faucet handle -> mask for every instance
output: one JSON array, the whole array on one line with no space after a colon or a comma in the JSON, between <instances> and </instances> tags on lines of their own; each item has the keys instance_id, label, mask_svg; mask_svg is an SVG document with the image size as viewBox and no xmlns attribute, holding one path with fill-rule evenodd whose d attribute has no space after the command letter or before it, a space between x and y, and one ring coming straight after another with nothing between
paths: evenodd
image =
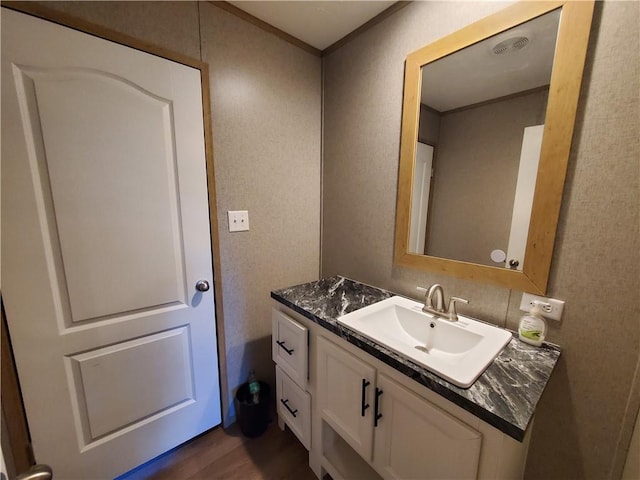
<instances>
[{"instance_id":1,"label":"faucet handle","mask_svg":"<svg viewBox=\"0 0 640 480\"><path fill-rule=\"evenodd\" d=\"M469 300L467 299L462 298L453 296L451 296L449 301L448 312L449 320L452 321L457 321L458 319L455 304L456 302L460 302L465 304L469 304Z\"/></svg>"}]
</instances>

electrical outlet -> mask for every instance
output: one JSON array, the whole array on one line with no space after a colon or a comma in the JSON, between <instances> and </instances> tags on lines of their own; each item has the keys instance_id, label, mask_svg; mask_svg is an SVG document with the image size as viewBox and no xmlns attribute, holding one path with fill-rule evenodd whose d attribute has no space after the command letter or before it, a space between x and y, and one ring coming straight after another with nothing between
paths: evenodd
<instances>
[{"instance_id":1,"label":"electrical outlet","mask_svg":"<svg viewBox=\"0 0 640 480\"><path fill-rule=\"evenodd\" d=\"M530 312L531 308L537 303L541 307L543 311L542 315L546 318L560 321L565 303L564 301L555 299L538 296L526 293L523 293L520 308L521 311Z\"/></svg>"},{"instance_id":2,"label":"electrical outlet","mask_svg":"<svg viewBox=\"0 0 640 480\"><path fill-rule=\"evenodd\" d=\"M248 211L228 211L228 216L229 232L249 231L249 222Z\"/></svg>"}]
</instances>

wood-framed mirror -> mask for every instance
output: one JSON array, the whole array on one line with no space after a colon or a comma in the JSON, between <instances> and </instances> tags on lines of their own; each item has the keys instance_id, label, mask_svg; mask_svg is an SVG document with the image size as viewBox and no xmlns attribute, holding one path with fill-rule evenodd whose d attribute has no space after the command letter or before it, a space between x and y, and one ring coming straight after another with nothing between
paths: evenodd
<instances>
[{"instance_id":1,"label":"wood-framed mirror","mask_svg":"<svg viewBox=\"0 0 640 480\"><path fill-rule=\"evenodd\" d=\"M593 0L581 1L521 1L409 54L406 60L399 171L394 260L395 265L433 271L539 294L546 292L594 5ZM435 168L426 168L436 156Z\"/></svg>"}]
</instances>

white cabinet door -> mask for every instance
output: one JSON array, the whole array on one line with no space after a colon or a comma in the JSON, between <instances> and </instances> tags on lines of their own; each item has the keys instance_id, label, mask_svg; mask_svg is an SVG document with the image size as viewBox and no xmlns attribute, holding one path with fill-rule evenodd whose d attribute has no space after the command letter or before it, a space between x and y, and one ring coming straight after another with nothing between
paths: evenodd
<instances>
[{"instance_id":1,"label":"white cabinet door","mask_svg":"<svg viewBox=\"0 0 640 480\"><path fill-rule=\"evenodd\" d=\"M477 475L482 438L480 433L474 430L398 384L383 374L378 373L378 389L382 391L379 401L378 411L382 415L374 432L374 466L385 478L396 479L475 479Z\"/></svg>"},{"instance_id":2,"label":"white cabinet door","mask_svg":"<svg viewBox=\"0 0 640 480\"><path fill-rule=\"evenodd\" d=\"M319 408L323 419L357 452L367 461L371 460L373 436L373 406L375 383L375 369L324 338L320 337L318 341L318 394Z\"/></svg>"},{"instance_id":3,"label":"white cabinet door","mask_svg":"<svg viewBox=\"0 0 640 480\"><path fill-rule=\"evenodd\" d=\"M2 8L2 293L36 459L52 466L57 478L112 478L220 423L220 400L213 289L198 291L195 284L202 279L213 284L205 158L200 70Z\"/></svg>"}]
</instances>

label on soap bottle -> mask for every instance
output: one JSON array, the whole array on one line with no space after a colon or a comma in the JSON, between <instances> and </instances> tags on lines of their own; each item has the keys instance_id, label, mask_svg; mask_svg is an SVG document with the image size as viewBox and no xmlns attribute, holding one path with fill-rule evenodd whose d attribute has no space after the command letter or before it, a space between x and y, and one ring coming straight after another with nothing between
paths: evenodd
<instances>
[{"instance_id":1,"label":"label on soap bottle","mask_svg":"<svg viewBox=\"0 0 640 480\"><path fill-rule=\"evenodd\" d=\"M538 346L542 343L545 337L546 327L544 320L535 316L523 316L520 322L519 331L519 336L521 340L527 343Z\"/></svg>"}]
</instances>

